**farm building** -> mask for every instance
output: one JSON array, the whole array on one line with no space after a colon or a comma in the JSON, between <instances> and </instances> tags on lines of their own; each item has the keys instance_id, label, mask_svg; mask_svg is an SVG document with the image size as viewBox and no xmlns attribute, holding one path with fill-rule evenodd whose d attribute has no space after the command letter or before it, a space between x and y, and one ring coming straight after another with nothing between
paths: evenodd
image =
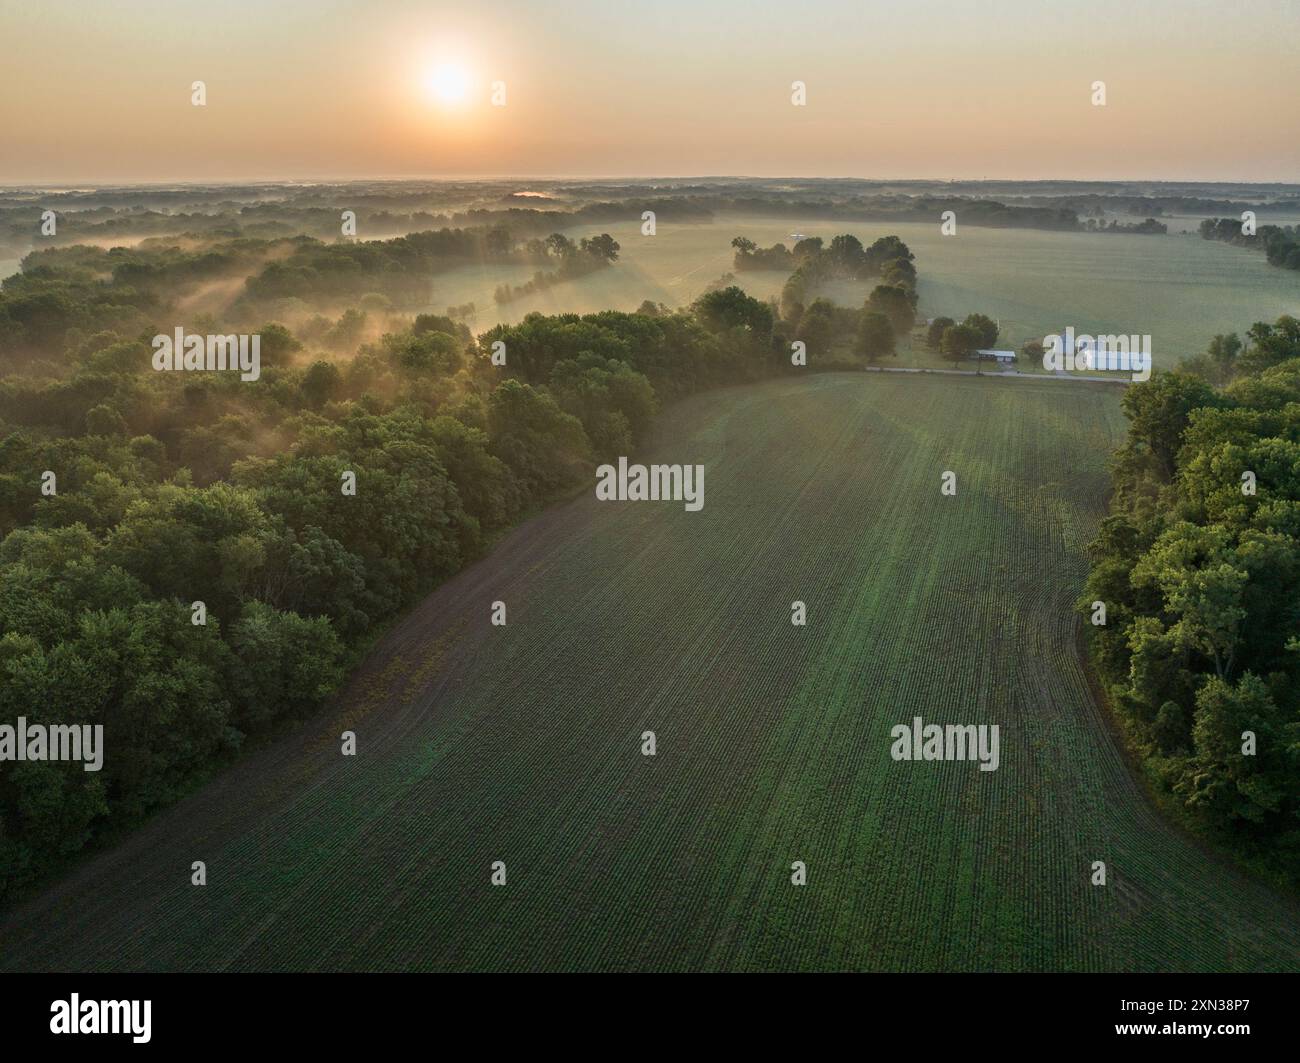
<instances>
[{"instance_id":1,"label":"farm building","mask_svg":"<svg viewBox=\"0 0 1300 1063\"><path fill-rule=\"evenodd\" d=\"M1016 358L1016 353L1012 350L978 349L971 354L972 358L979 360L992 360L1001 365L1014 365Z\"/></svg>"}]
</instances>

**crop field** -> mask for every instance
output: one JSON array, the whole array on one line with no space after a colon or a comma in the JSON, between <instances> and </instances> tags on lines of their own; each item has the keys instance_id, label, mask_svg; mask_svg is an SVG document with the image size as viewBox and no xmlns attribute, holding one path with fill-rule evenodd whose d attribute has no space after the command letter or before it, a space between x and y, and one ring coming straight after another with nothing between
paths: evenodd
<instances>
[{"instance_id":1,"label":"crop field","mask_svg":"<svg viewBox=\"0 0 1300 1063\"><path fill-rule=\"evenodd\" d=\"M645 298L672 306L688 304L732 266L731 238L744 234L765 247L779 241L791 246L791 232L829 237L847 231L868 244L882 235L898 234L916 255L922 315L961 318L974 311L1000 319L1003 346L1016 346L1071 325L1081 334L1150 334L1157 368L1203 352L1213 334L1246 330L1253 322L1300 314L1300 281L1294 273L1270 267L1260 253L1202 240L1196 235L1143 236L981 228L959 224L956 237L941 237L937 223L859 223L732 216L702 226L661 223L654 238L640 235L640 220L565 230L573 239L608 230L623 247L615 267L498 307L491 298L497 284L525 281L530 269L473 266L434 277L431 307L440 311L451 305L474 302L478 311L474 326L481 330L500 320L517 321L529 312L593 312L607 308L634 310ZM778 295L789 274L775 271L737 273L737 282L753 296ZM860 307L875 282L838 282L820 292L842 305Z\"/></svg>"},{"instance_id":2,"label":"crop field","mask_svg":"<svg viewBox=\"0 0 1300 1063\"><path fill-rule=\"evenodd\" d=\"M1081 551L1104 507L1104 458L1123 432L1116 389L1073 382L832 374L705 393L668 411L650 457L705 465L705 508L598 501L588 493L528 523L418 606L381 641L335 705L285 739L258 751L0 924L0 969L830 970L1235 970L1300 968L1298 908L1234 871L1168 825L1141 791L1091 696L1079 658L1074 603L1087 565ZM1000 769L985 773L975 763L893 761L889 729L917 715L927 722L1000 725ZM207 862L207 888L189 885L192 861ZM340 756L339 733L356 731L358 755ZM807 603L807 627L790 624L793 600ZM488 623L495 600L508 604L506 627ZM493 861L507 865L506 885L488 884ZM957 495L940 495L943 472L957 473ZM791 885L792 862L807 864L807 886ZM1089 884L1096 860L1106 862L1108 885ZM656 732L657 755L641 754L645 730Z\"/></svg>"}]
</instances>

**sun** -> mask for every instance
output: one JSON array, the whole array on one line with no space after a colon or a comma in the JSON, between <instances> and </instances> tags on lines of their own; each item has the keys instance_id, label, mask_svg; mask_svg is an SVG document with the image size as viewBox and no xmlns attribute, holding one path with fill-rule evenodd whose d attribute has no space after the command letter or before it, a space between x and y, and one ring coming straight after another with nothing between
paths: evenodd
<instances>
[{"instance_id":1,"label":"sun","mask_svg":"<svg viewBox=\"0 0 1300 1063\"><path fill-rule=\"evenodd\" d=\"M464 104L468 100L472 85L472 77L467 68L461 64L453 62L440 62L429 67L424 76L424 85L426 92L431 100L443 106L454 107Z\"/></svg>"}]
</instances>

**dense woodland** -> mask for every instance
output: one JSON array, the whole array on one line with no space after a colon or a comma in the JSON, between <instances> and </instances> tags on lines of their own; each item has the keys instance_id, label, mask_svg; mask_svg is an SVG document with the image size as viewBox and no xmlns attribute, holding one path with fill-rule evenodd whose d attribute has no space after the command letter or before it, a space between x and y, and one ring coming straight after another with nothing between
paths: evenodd
<instances>
[{"instance_id":1,"label":"dense woodland","mask_svg":"<svg viewBox=\"0 0 1300 1063\"><path fill-rule=\"evenodd\" d=\"M352 306L335 320L313 319L296 334L279 323L260 324L262 373L253 383L222 372L153 372L150 338L184 318L177 305L191 286L238 266L250 275L230 317L246 320L261 307L259 288L338 279L337 291L356 291L356 277L423 271L433 253L492 240L488 231L421 234L375 245L326 247L311 240L290 240L277 269L263 265L265 245L237 240L192 250L156 247L118 253L78 246L32 255L0 296L0 719L103 724L108 751L102 772L84 772L80 763L7 762L0 776L0 899L13 894L96 839L175 799L246 745L319 707L383 624L486 549L494 536L530 511L590 480L594 462L630 452L643 438L660 403L695 390L770 374L783 362L772 310L734 287L708 294L693 309L530 317L474 338L464 324L443 316L385 317L392 328L368 343L367 312ZM343 472L355 473L356 495L341 493ZM491 363L495 342L505 343L506 365ZM206 624L193 624L193 602L204 602ZM46 472L54 472L54 493L41 493Z\"/></svg>"},{"instance_id":2,"label":"dense woodland","mask_svg":"<svg viewBox=\"0 0 1300 1063\"><path fill-rule=\"evenodd\" d=\"M1285 317L1250 327L1245 342L1235 335L1217 336L1207 355L1190 363L1185 371L1161 374L1126 389L1122 404L1131 424L1126 442L1113 461L1114 494L1111 510L1092 548L1093 564L1083 602L1098 669L1156 788L1185 811L1189 821L1213 832L1245 857L1293 887L1300 881L1300 598L1300 321ZM1097 624L1095 602L1105 603L1105 624Z\"/></svg>"}]
</instances>

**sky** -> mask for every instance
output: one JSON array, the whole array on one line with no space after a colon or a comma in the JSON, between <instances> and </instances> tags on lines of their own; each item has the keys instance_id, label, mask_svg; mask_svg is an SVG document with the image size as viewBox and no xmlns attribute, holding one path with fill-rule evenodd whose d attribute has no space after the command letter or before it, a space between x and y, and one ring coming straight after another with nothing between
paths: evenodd
<instances>
[{"instance_id":1,"label":"sky","mask_svg":"<svg viewBox=\"0 0 1300 1063\"><path fill-rule=\"evenodd\" d=\"M465 176L769 176L964 179L1090 179L1300 181L1300 0L946 0L645 0L459 0L112 0L0 0L0 184ZM796 80L807 87L804 106L791 103ZM193 105L193 82L204 82L206 103ZM504 106L492 102L493 83L504 83ZM1093 104L1097 81L1105 84L1105 105Z\"/></svg>"}]
</instances>

